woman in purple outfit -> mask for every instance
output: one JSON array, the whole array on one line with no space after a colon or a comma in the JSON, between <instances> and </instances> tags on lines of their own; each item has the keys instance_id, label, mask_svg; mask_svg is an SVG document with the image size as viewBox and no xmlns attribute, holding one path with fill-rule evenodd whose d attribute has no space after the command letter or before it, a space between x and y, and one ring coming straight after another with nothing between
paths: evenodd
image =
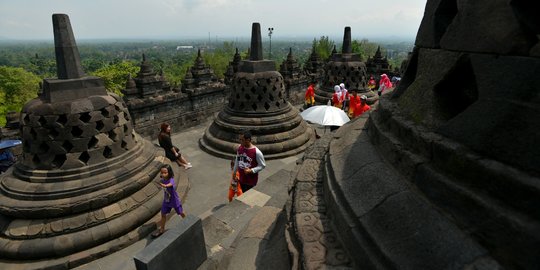
<instances>
[{"instance_id":1,"label":"woman in purple outfit","mask_svg":"<svg viewBox=\"0 0 540 270\"><path fill-rule=\"evenodd\" d=\"M160 184L163 188L164 192L164 198L161 209L161 215L160 226L159 230L152 234L153 237L157 237L163 234L165 227L166 219L166 215L171 212L172 209L175 209L176 213L183 218L185 217L181 203L178 195L175 189L174 174L172 169L170 165L163 165L160 170L161 177Z\"/></svg>"}]
</instances>

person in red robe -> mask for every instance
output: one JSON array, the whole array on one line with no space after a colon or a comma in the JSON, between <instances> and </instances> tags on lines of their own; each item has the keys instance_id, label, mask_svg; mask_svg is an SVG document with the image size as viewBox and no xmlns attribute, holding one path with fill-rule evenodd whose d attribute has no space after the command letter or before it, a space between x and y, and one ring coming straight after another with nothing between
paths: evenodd
<instances>
[{"instance_id":1,"label":"person in red robe","mask_svg":"<svg viewBox=\"0 0 540 270\"><path fill-rule=\"evenodd\" d=\"M314 105L315 105L315 98L314 100L315 94L314 92L315 88L315 83L313 82L311 82L306 91L305 96L305 103L308 108Z\"/></svg>"},{"instance_id":2,"label":"person in red robe","mask_svg":"<svg viewBox=\"0 0 540 270\"><path fill-rule=\"evenodd\" d=\"M332 104L333 106L341 109L342 105L341 101L342 101L341 93L341 89L339 85L335 85L334 87L334 91L335 91L333 95L332 96Z\"/></svg>"},{"instance_id":3,"label":"person in red robe","mask_svg":"<svg viewBox=\"0 0 540 270\"><path fill-rule=\"evenodd\" d=\"M373 90L376 86L376 82L374 78L372 77L374 76L370 76L370 80L369 78L367 86L370 90Z\"/></svg>"},{"instance_id":4,"label":"person in red robe","mask_svg":"<svg viewBox=\"0 0 540 270\"><path fill-rule=\"evenodd\" d=\"M360 96L357 95L357 92L354 88L353 90L352 88L350 97L349 102L348 116L351 118L355 117L354 116L354 112L356 107L357 106L355 105L360 103Z\"/></svg>"},{"instance_id":5,"label":"person in red robe","mask_svg":"<svg viewBox=\"0 0 540 270\"><path fill-rule=\"evenodd\" d=\"M367 105L367 96L363 95L360 98L360 102L356 104L354 112L354 117L357 117L361 115L365 112L371 109L369 105Z\"/></svg>"}]
</instances>

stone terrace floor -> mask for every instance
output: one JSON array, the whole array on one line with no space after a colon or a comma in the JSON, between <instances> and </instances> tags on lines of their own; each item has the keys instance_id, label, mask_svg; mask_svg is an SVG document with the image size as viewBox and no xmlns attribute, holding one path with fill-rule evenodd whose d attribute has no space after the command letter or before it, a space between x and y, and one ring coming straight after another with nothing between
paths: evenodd
<instances>
[{"instance_id":1,"label":"stone terrace floor","mask_svg":"<svg viewBox=\"0 0 540 270\"><path fill-rule=\"evenodd\" d=\"M198 145L198 141L202 136L205 130L211 122L206 122L194 127L179 131L174 129L172 138L173 144L180 148L181 153L195 166L188 171L189 183L190 187L186 198L183 202L183 206L186 213L198 216L202 219L228 203L227 199L230 173L230 161L225 159L212 156L200 149ZM152 238L149 236L128 247L110 255L75 268L81 270L136 270L135 265L133 260L133 256L151 242ZM271 160L267 161L267 168L260 173L260 179L264 179L281 170L282 169L294 167L297 159L304 154L277 160ZM166 223L166 228L170 228L176 225L180 222L180 218L175 215ZM174 164L173 170L183 170ZM157 144L157 139L152 141ZM319 130L319 134L325 131Z\"/></svg>"}]
</instances>

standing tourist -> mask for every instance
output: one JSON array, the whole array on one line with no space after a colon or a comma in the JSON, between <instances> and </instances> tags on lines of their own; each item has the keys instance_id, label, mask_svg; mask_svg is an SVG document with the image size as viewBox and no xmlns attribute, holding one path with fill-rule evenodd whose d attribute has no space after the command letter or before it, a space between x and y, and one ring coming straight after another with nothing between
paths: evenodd
<instances>
[{"instance_id":1,"label":"standing tourist","mask_svg":"<svg viewBox=\"0 0 540 270\"><path fill-rule=\"evenodd\" d=\"M258 173L266 167L265 161L264 157L262 153L256 146L252 144L252 137L251 132L247 131L239 136L240 144L237 150L233 172L237 170L239 171L239 181L241 188L244 193L255 186L258 181Z\"/></svg>"},{"instance_id":2,"label":"standing tourist","mask_svg":"<svg viewBox=\"0 0 540 270\"><path fill-rule=\"evenodd\" d=\"M315 95L315 91L314 93L315 87L315 83L313 82L311 82L306 91L305 96L305 102L307 109L315 104L315 98L314 100Z\"/></svg>"},{"instance_id":3,"label":"standing tourist","mask_svg":"<svg viewBox=\"0 0 540 270\"><path fill-rule=\"evenodd\" d=\"M347 111L349 104L349 95L348 91L345 87L345 85L346 84L342 83L339 85L341 90L341 94L342 110Z\"/></svg>"},{"instance_id":4,"label":"standing tourist","mask_svg":"<svg viewBox=\"0 0 540 270\"><path fill-rule=\"evenodd\" d=\"M386 74L382 74L379 83L378 95L381 96L384 92L386 90L392 87L392 83Z\"/></svg>"},{"instance_id":5,"label":"standing tourist","mask_svg":"<svg viewBox=\"0 0 540 270\"><path fill-rule=\"evenodd\" d=\"M342 105L341 100L341 89L339 85L335 85L334 87L334 91L335 91L333 95L332 96L332 104L333 106L341 109Z\"/></svg>"}]
</instances>

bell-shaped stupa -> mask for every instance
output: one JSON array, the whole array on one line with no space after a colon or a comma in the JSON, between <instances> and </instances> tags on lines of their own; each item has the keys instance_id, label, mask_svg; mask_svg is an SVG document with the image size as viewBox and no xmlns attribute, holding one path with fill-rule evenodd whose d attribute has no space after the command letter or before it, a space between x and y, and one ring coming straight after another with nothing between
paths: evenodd
<instances>
[{"instance_id":1,"label":"bell-shaped stupa","mask_svg":"<svg viewBox=\"0 0 540 270\"><path fill-rule=\"evenodd\" d=\"M263 56L260 27L260 23L253 23L252 30L250 59L241 61L238 70L233 79L231 94L228 105L219 113L200 141L201 148L213 155L229 158L233 157L239 144L238 139L239 135L245 130L251 131L253 135L253 141L264 154L266 159L272 159L290 156L300 153L314 140L314 132L300 116L298 110L291 105L285 98L284 80L282 76L276 69L275 61L263 60Z\"/></svg>"},{"instance_id":2,"label":"bell-shaped stupa","mask_svg":"<svg viewBox=\"0 0 540 270\"><path fill-rule=\"evenodd\" d=\"M67 266L73 267L124 247L147 235L155 226L150 221L159 211L162 200L161 191L154 182L164 159L150 142L141 138L133 129L129 112L121 98L115 94L107 92L101 78L85 75L68 16L64 14L53 14L53 23L58 79L44 79L42 95L24 105L21 114L21 127L23 146L23 159L0 178L0 258L4 264L11 261L18 263L36 264L23 269L40 269Z\"/></svg>"},{"instance_id":3,"label":"bell-shaped stupa","mask_svg":"<svg viewBox=\"0 0 540 270\"><path fill-rule=\"evenodd\" d=\"M359 54L352 53L351 28L349 27L345 27L341 53L335 53L335 47L327 63L325 76L323 82L323 86L316 89L315 94L316 101L321 104L326 104L331 98L334 91L334 85L345 84L345 88L349 90L356 90L359 95L366 95L368 99L368 103L371 104L378 100L378 95L367 87L366 65Z\"/></svg>"}]
</instances>

